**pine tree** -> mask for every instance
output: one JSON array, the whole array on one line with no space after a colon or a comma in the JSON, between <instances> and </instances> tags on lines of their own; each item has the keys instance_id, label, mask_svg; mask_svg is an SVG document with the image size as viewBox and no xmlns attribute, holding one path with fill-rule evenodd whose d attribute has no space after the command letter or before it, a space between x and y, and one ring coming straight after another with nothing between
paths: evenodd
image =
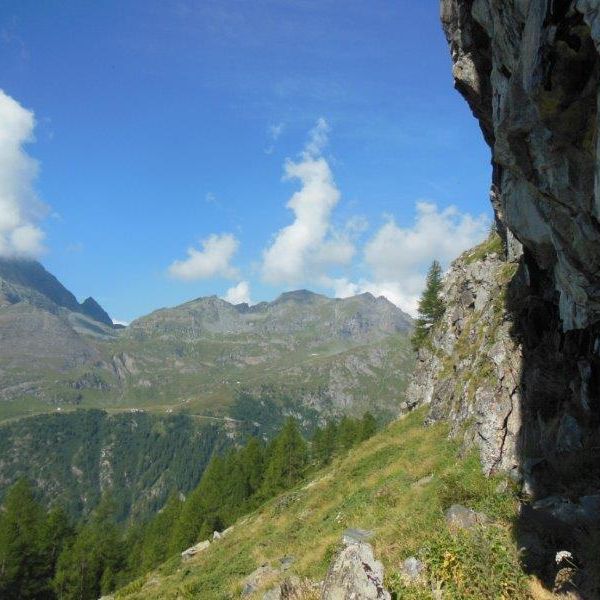
<instances>
[{"instance_id":1,"label":"pine tree","mask_svg":"<svg viewBox=\"0 0 600 600\"><path fill-rule=\"evenodd\" d=\"M132 528L129 534L127 544L130 548L128 570L132 576L146 572L165 560L172 554L176 554L179 549L170 544L169 537L180 517L183 504L178 493L174 492L170 496L162 510L157 514L142 528Z\"/></svg>"},{"instance_id":2,"label":"pine tree","mask_svg":"<svg viewBox=\"0 0 600 600\"><path fill-rule=\"evenodd\" d=\"M442 316L445 310L445 306L440 296L442 284L442 270L439 262L434 260L428 272L426 280L426 285L419 302L418 311L419 315L416 321L415 329L411 340L414 349L417 350L422 347L429 334L431 328Z\"/></svg>"},{"instance_id":3,"label":"pine tree","mask_svg":"<svg viewBox=\"0 0 600 600\"><path fill-rule=\"evenodd\" d=\"M125 573L127 549L119 529L114 521L115 505L110 499L104 499L98 507L91 520L80 529L71 543L65 546L58 559L54 581L54 588L58 597L62 600L84 600L97 598L112 591L121 583L118 577L118 573Z\"/></svg>"},{"instance_id":4,"label":"pine tree","mask_svg":"<svg viewBox=\"0 0 600 600\"><path fill-rule=\"evenodd\" d=\"M308 453L306 444L300 432L296 421L292 418L288 418L282 430L271 443L268 461L262 491L266 497L272 496L282 490L292 487L303 475L308 462Z\"/></svg>"},{"instance_id":5,"label":"pine tree","mask_svg":"<svg viewBox=\"0 0 600 600\"><path fill-rule=\"evenodd\" d=\"M262 484L264 478L265 464L265 450L264 445L258 437L251 437L244 448L239 453L239 458L244 478L247 491L247 498L250 499L258 492Z\"/></svg>"},{"instance_id":6,"label":"pine tree","mask_svg":"<svg viewBox=\"0 0 600 600\"><path fill-rule=\"evenodd\" d=\"M35 500L30 485L24 480L19 480L9 491L4 503L4 509L0 514L0 597L4 600L20 600L44 597L49 590L48 567L41 538L45 517L44 511Z\"/></svg>"},{"instance_id":7,"label":"pine tree","mask_svg":"<svg viewBox=\"0 0 600 600\"><path fill-rule=\"evenodd\" d=\"M228 509L226 505L227 467L226 459L215 454L209 462L197 487L190 493L181 510L181 515L173 532L171 543L173 547L181 551L199 540L204 539L212 534L214 530L222 531L224 523L222 513Z\"/></svg>"},{"instance_id":8,"label":"pine tree","mask_svg":"<svg viewBox=\"0 0 600 600\"><path fill-rule=\"evenodd\" d=\"M367 440L375 434L377 430L377 422L374 416L370 412L366 412L363 416L360 423L360 437L361 441Z\"/></svg>"},{"instance_id":9,"label":"pine tree","mask_svg":"<svg viewBox=\"0 0 600 600\"><path fill-rule=\"evenodd\" d=\"M338 450L343 452L348 450L353 446L360 441L360 425L357 421L346 416L344 416L341 420L338 427L337 442L337 446Z\"/></svg>"}]
</instances>

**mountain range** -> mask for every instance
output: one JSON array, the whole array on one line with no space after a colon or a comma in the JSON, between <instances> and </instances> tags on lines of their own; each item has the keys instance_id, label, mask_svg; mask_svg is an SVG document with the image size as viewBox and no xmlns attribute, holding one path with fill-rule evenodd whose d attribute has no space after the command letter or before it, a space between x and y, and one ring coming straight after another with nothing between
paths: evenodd
<instances>
[{"instance_id":1,"label":"mountain range","mask_svg":"<svg viewBox=\"0 0 600 600\"><path fill-rule=\"evenodd\" d=\"M370 410L385 420L398 413L399 399L414 360L408 340L413 320L385 298L364 294L344 299L333 299L305 290L284 293L272 302L233 305L215 296L199 298L173 308L163 308L138 319L125 328L113 324L107 312L91 297L82 303L37 261L0 258L0 419L77 408L102 408L118 412L134 408L165 412L183 412L209 417L249 418L256 413L272 414L274 402L283 413L306 417L357 414Z\"/></svg>"}]
</instances>

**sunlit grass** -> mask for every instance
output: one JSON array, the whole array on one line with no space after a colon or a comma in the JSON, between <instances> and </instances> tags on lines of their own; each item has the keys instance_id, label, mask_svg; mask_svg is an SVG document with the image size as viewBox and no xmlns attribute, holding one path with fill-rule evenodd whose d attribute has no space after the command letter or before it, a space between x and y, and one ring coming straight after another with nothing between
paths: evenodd
<instances>
[{"instance_id":1,"label":"sunlit grass","mask_svg":"<svg viewBox=\"0 0 600 600\"><path fill-rule=\"evenodd\" d=\"M422 426L423 412L419 411L394 423L304 484L271 501L255 513L240 521L229 536L213 544L206 553L184 564L176 557L156 572L117 594L117 598L144 599L167 599L186 598L221 599L238 597L244 578L261 564L268 563L275 567L283 556L295 556L292 573L315 580L323 580L332 557L338 548L343 530L350 526L373 530L375 553L384 562L389 586L399 594L397 598L432 598L430 588L404 585L398 575L401 562L412 554L421 557L449 590L458 590L456 598L480 598L481 590L509 598L524 597L524 578L519 567L517 554L507 526L516 509L516 501L510 491L498 492L498 480L484 478L475 456L459 458L457 445L448 439L446 425ZM454 501L488 513L495 521L486 531L454 535L446 530L443 511Z\"/></svg>"}]
</instances>

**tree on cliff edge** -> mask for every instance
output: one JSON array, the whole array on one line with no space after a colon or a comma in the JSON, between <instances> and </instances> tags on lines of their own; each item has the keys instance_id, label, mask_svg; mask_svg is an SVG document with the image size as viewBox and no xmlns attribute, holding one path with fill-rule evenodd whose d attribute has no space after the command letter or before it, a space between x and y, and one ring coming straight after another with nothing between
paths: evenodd
<instances>
[{"instance_id":1,"label":"tree on cliff edge","mask_svg":"<svg viewBox=\"0 0 600 600\"><path fill-rule=\"evenodd\" d=\"M411 340L414 349L417 350L422 347L429 334L431 328L441 317L444 314L445 306L440 296L442 284L442 270L438 261L434 260L429 270L427 275L425 288L419 302L418 311L418 317L416 320L415 329Z\"/></svg>"}]
</instances>

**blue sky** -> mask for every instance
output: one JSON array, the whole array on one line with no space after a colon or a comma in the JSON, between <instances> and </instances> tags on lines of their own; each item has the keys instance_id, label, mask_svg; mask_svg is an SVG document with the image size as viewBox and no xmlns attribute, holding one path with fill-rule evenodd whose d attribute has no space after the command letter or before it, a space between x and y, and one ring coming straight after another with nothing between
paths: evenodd
<instances>
[{"instance_id":1,"label":"blue sky","mask_svg":"<svg viewBox=\"0 0 600 600\"><path fill-rule=\"evenodd\" d=\"M173 305L198 296L216 294L235 300L270 300L284 290L306 287L335 296L367 291L384 294L404 308L413 310L425 270L434 257L446 262L484 235L488 225L489 152L465 103L453 89L449 55L439 22L438 0L252 0L157 1L3 0L0 10L0 127L11 132L0 141L0 212L13 217L0 222L0 252L34 254L79 297L95 296L114 318L128 321L161 306Z\"/></svg>"}]
</instances>

